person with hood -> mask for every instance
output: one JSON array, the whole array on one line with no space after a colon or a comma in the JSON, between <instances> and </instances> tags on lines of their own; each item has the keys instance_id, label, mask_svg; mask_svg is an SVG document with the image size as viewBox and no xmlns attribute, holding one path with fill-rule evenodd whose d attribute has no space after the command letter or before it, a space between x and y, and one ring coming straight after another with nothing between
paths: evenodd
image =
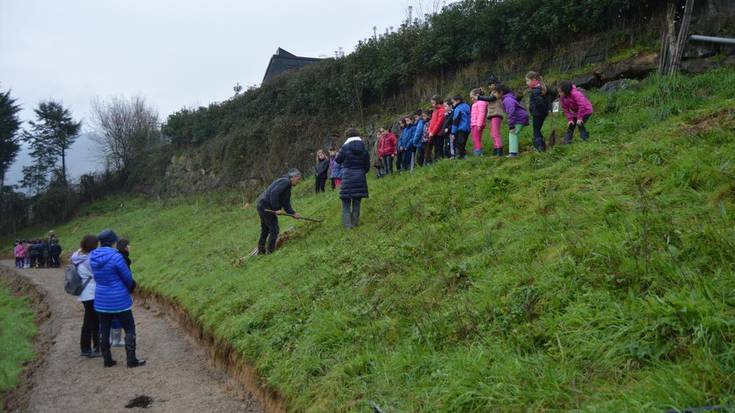
<instances>
[{"instance_id":1,"label":"person with hood","mask_svg":"<svg viewBox=\"0 0 735 413\"><path fill-rule=\"evenodd\" d=\"M585 95L580 92L575 85L568 81L561 81L558 86L558 90L561 106L568 121L568 129L563 140L565 144L571 144L575 129L579 128L581 138L585 141L589 138L589 133L586 128L586 125L593 113L593 108L592 104Z\"/></svg>"},{"instance_id":2,"label":"person with hood","mask_svg":"<svg viewBox=\"0 0 735 413\"><path fill-rule=\"evenodd\" d=\"M519 157L519 137L520 133L524 127L529 125L529 116L527 111L520 103L513 92L506 85L497 86L495 93L497 98L502 101L507 118L509 133L509 153L508 157Z\"/></svg>"},{"instance_id":3,"label":"person with hood","mask_svg":"<svg viewBox=\"0 0 735 413\"><path fill-rule=\"evenodd\" d=\"M402 122L402 128L401 135L398 141L398 171L406 171L410 169L411 159L410 150L411 152L411 143L415 129L414 130L413 121L411 117L405 117Z\"/></svg>"},{"instance_id":4,"label":"person with hood","mask_svg":"<svg viewBox=\"0 0 735 413\"><path fill-rule=\"evenodd\" d=\"M340 192L340 196L343 206L343 224L346 229L351 229L359 224L361 200L368 197L368 186L366 176L370 169L370 156L364 143L357 129L351 128L345 132L346 141L342 147L336 159L337 162L343 166L343 184Z\"/></svg>"},{"instance_id":5,"label":"person with hood","mask_svg":"<svg viewBox=\"0 0 735 413\"><path fill-rule=\"evenodd\" d=\"M471 134L473 142L473 152L475 156L483 156L482 141L482 136L486 126L486 118L488 110L488 102L479 100L480 96L484 95L484 91L480 88L476 88L471 91L470 96L473 102L471 109Z\"/></svg>"},{"instance_id":6,"label":"person with hood","mask_svg":"<svg viewBox=\"0 0 735 413\"><path fill-rule=\"evenodd\" d=\"M439 95L434 95L431 99L431 104L434 109L429 124L429 145L433 148L435 161L444 157L444 145L445 135L443 127L446 113L443 100Z\"/></svg>"},{"instance_id":7,"label":"person with hood","mask_svg":"<svg viewBox=\"0 0 735 413\"><path fill-rule=\"evenodd\" d=\"M389 175L393 173L393 167L394 157L397 152L397 139L391 128L389 130L384 132L381 136L378 145L378 154L382 163L385 173Z\"/></svg>"},{"instance_id":8,"label":"person with hood","mask_svg":"<svg viewBox=\"0 0 735 413\"><path fill-rule=\"evenodd\" d=\"M314 168L315 176L315 193L325 192L325 187L329 169L329 165L330 163L324 150L320 149L317 153L316 164Z\"/></svg>"},{"instance_id":9,"label":"person with hood","mask_svg":"<svg viewBox=\"0 0 735 413\"><path fill-rule=\"evenodd\" d=\"M92 251L89 259L96 284L95 289L94 308L97 312L100 320L101 339L100 345L105 367L111 367L117 364L112 358L110 342L110 335L111 321L115 319L119 320L125 332L125 345L128 367L132 368L144 365L147 361L136 358L136 334L135 323L132 311L133 304L131 294L134 290L136 285L131 272L123 257L115 247L118 241L118 237L114 231L108 229L102 231L98 236L100 247Z\"/></svg>"},{"instance_id":10,"label":"person with hood","mask_svg":"<svg viewBox=\"0 0 735 413\"><path fill-rule=\"evenodd\" d=\"M471 109L469 105L464 102L464 98L458 95L453 98L453 114L452 133L457 159L466 159L466 144L470 133L471 125Z\"/></svg>"},{"instance_id":11,"label":"person with hood","mask_svg":"<svg viewBox=\"0 0 735 413\"><path fill-rule=\"evenodd\" d=\"M302 177L301 172L295 168L290 170L286 175L282 176L271 183L265 191L261 194L256 203L261 225L261 232L258 244L258 254L272 254L275 250L279 232L278 215L283 215L282 209L288 214L294 216L297 220L301 216L295 212L291 205L291 197L292 187L298 185Z\"/></svg>"},{"instance_id":12,"label":"person with hood","mask_svg":"<svg viewBox=\"0 0 735 413\"><path fill-rule=\"evenodd\" d=\"M487 118L490 124L490 134L493 140L494 149L493 154L499 157L503 156L504 151L501 132L504 113L502 102L496 97L494 92L501 84L499 80L495 75L491 75L488 81L489 86L488 89L490 94L486 96L479 96L477 100L483 101L488 103L487 112Z\"/></svg>"},{"instance_id":13,"label":"person with hood","mask_svg":"<svg viewBox=\"0 0 735 413\"><path fill-rule=\"evenodd\" d=\"M423 148L424 144L423 140L424 130L426 125L425 114L423 110L419 109L415 115L416 119L412 142L413 152L412 156L411 169L412 170L417 166L415 165L423 166Z\"/></svg>"},{"instance_id":14,"label":"person with hood","mask_svg":"<svg viewBox=\"0 0 735 413\"><path fill-rule=\"evenodd\" d=\"M90 253L94 251L98 245L98 240L96 236L92 235L85 235L80 242L80 249L75 252L71 258L71 263L76 267L77 271L81 278L84 288L78 298L78 301L83 305L84 311L83 321L80 340L81 356L92 358L101 356L100 349L99 320L98 315L94 308L94 303L96 287L90 262Z\"/></svg>"},{"instance_id":15,"label":"person with hood","mask_svg":"<svg viewBox=\"0 0 735 413\"><path fill-rule=\"evenodd\" d=\"M62 252L62 248L58 241L58 239L54 239L49 246L49 268L59 268L61 263L60 262L60 256Z\"/></svg>"}]
</instances>

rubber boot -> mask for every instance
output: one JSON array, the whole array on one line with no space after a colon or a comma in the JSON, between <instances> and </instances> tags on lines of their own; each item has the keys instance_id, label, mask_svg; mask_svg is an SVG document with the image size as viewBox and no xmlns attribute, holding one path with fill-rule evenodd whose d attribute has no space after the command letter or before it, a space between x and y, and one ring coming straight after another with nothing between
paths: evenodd
<instances>
[{"instance_id":1,"label":"rubber boot","mask_svg":"<svg viewBox=\"0 0 735 413\"><path fill-rule=\"evenodd\" d=\"M111 350L109 343L106 343L102 342L101 345L101 351L104 363L104 367L111 367L117 365L116 361L112 359L112 355Z\"/></svg>"},{"instance_id":2,"label":"rubber boot","mask_svg":"<svg viewBox=\"0 0 735 413\"><path fill-rule=\"evenodd\" d=\"M127 365L129 368L133 368L141 366L147 363L145 360L139 359L136 358L136 336L132 334L126 334L125 339L125 344L127 359Z\"/></svg>"},{"instance_id":3,"label":"rubber boot","mask_svg":"<svg viewBox=\"0 0 735 413\"><path fill-rule=\"evenodd\" d=\"M564 141L563 139L564 144L568 145L572 143L572 134L568 132L564 135Z\"/></svg>"}]
</instances>

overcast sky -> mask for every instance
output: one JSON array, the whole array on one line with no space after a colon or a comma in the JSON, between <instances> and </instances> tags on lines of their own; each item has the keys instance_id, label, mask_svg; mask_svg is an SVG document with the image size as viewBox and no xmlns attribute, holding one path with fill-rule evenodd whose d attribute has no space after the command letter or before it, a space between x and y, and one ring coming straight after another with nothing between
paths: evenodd
<instances>
[{"instance_id":1,"label":"overcast sky","mask_svg":"<svg viewBox=\"0 0 735 413\"><path fill-rule=\"evenodd\" d=\"M40 100L57 99L70 108L76 119L89 119L89 102L95 97L106 98L116 95L142 95L158 109L162 119L184 106L193 107L228 98L236 81L245 87L260 83L271 56L279 46L297 55L313 57L332 56L339 46L349 53L358 41L372 35L374 25L380 33L390 26L398 27L407 16L408 5L414 5L415 13L428 12L443 1L425 0L288 0L272 1L218 0L199 1L191 0L0 0L0 90L12 89L12 94L23 107L22 119L32 119L32 109ZM76 175L91 169L94 152L86 138L73 147L71 172ZM7 183L15 183L19 177L20 164L28 164L28 157L22 154L12 169Z\"/></svg>"}]
</instances>

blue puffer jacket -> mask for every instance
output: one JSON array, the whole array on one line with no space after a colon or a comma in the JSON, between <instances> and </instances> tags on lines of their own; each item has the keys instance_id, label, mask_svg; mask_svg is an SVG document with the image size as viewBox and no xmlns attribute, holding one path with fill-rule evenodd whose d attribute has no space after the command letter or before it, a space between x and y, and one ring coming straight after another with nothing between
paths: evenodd
<instances>
[{"instance_id":1,"label":"blue puffer jacket","mask_svg":"<svg viewBox=\"0 0 735 413\"><path fill-rule=\"evenodd\" d=\"M426 122L422 119L420 119L416 124L412 140L412 146L419 149L423 147L423 143L422 139Z\"/></svg>"},{"instance_id":2,"label":"blue puffer jacket","mask_svg":"<svg viewBox=\"0 0 735 413\"><path fill-rule=\"evenodd\" d=\"M401 136L399 140L399 147L408 150L412 149L412 142L415 129L415 125L412 125L405 128L402 132Z\"/></svg>"},{"instance_id":3,"label":"blue puffer jacket","mask_svg":"<svg viewBox=\"0 0 735 413\"><path fill-rule=\"evenodd\" d=\"M366 177L366 173L370 170L370 157L363 141L358 137L353 137L348 139L342 147L335 161L343 166L343 178L340 193L340 198L345 199L368 198L368 186Z\"/></svg>"},{"instance_id":4,"label":"blue puffer jacket","mask_svg":"<svg viewBox=\"0 0 735 413\"><path fill-rule=\"evenodd\" d=\"M462 102L455 107L453 113L453 122L451 132L453 135L460 131L462 132L469 133L471 125L471 110L470 106L466 102Z\"/></svg>"},{"instance_id":5,"label":"blue puffer jacket","mask_svg":"<svg viewBox=\"0 0 735 413\"><path fill-rule=\"evenodd\" d=\"M90 255L90 262L96 286L94 302L95 311L107 313L116 313L128 310L132 308L132 300L130 292L133 286L133 281L132 274L123 257L116 249L109 247L101 247L94 250Z\"/></svg>"}]
</instances>

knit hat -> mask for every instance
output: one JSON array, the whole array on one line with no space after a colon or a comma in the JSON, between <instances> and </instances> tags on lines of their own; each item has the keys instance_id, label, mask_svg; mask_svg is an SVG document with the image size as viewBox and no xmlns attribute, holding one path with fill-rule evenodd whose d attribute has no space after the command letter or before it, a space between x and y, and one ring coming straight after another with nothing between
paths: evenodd
<instances>
[{"instance_id":1,"label":"knit hat","mask_svg":"<svg viewBox=\"0 0 735 413\"><path fill-rule=\"evenodd\" d=\"M101 246L111 246L118 241L118 237L114 230L106 229L99 233L98 238Z\"/></svg>"}]
</instances>

